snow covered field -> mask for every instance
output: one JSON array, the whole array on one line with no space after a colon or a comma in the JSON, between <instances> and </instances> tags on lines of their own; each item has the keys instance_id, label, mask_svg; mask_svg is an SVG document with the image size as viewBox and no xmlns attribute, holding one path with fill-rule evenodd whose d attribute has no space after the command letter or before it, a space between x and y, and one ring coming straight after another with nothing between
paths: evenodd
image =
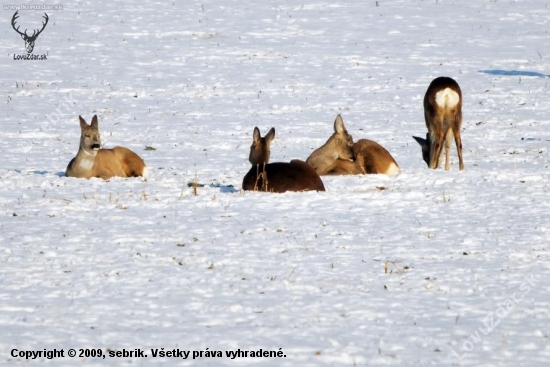
<instances>
[{"instance_id":1,"label":"snow covered field","mask_svg":"<svg viewBox=\"0 0 550 367\"><path fill-rule=\"evenodd\" d=\"M550 1L278 0L189 0L168 2L142 1L65 1L62 10L48 10L49 24L37 39L34 54L48 53L45 61L14 60L13 55L25 53L23 41L10 25L14 10L0 11L2 28L0 88L2 93L0 156L0 365L148 366L153 365L205 366L547 366L550 362L550 175L549 80ZM390 151L403 170L398 177L373 176L323 177L327 192L269 194L240 191L255 125L265 134L271 126L277 130L271 161L304 160L329 137L338 112L355 138L375 139ZM426 134L421 101L430 81L441 74L457 79L464 96L463 144L466 169L460 173L454 145L451 171L427 169L413 136ZM79 147L78 114L88 121L97 113L105 146L125 145L142 156L152 171L152 179L79 180L64 177L65 168ZM20 10L19 24L40 27L43 10ZM27 360L18 352L64 350L64 358ZM227 357L225 352L282 351L283 357ZM100 349L105 358L68 357L69 349ZM188 358L154 357L152 349L190 351ZM110 353L140 350L148 357L109 357ZM196 197L187 184L195 179L202 184Z\"/></svg>"}]
</instances>

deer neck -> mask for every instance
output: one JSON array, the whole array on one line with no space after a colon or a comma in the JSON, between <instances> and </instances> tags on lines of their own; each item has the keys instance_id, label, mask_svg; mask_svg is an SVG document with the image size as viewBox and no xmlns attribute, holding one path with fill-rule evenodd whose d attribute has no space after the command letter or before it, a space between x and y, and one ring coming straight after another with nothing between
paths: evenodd
<instances>
[{"instance_id":1,"label":"deer neck","mask_svg":"<svg viewBox=\"0 0 550 367\"><path fill-rule=\"evenodd\" d=\"M334 161L338 159L337 144L336 140L331 137L326 143L314 151L310 156L309 160L319 163L323 163L330 164Z\"/></svg>"},{"instance_id":2,"label":"deer neck","mask_svg":"<svg viewBox=\"0 0 550 367\"><path fill-rule=\"evenodd\" d=\"M262 152L261 154L255 153L257 154L252 154L249 158L250 163L254 166L263 166L268 164L270 156L269 153Z\"/></svg>"},{"instance_id":3,"label":"deer neck","mask_svg":"<svg viewBox=\"0 0 550 367\"><path fill-rule=\"evenodd\" d=\"M97 155L97 152L88 152L82 149L79 149L79 151L76 157L75 162L76 167L84 171L91 170L94 165L95 159Z\"/></svg>"},{"instance_id":4,"label":"deer neck","mask_svg":"<svg viewBox=\"0 0 550 367\"><path fill-rule=\"evenodd\" d=\"M319 175L323 175L327 173L331 168L334 163L338 158L338 154L335 145L334 139L329 139L324 145L314 151L308 158L306 162L314 168Z\"/></svg>"},{"instance_id":5,"label":"deer neck","mask_svg":"<svg viewBox=\"0 0 550 367\"><path fill-rule=\"evenodd\" d=\"M79 148L78 152L75 158L75 163L78 168L84 170L90 170L93 166L97 155L100 150L92 150L86 149L82 138Z\"/></svg>"}]
</instances>

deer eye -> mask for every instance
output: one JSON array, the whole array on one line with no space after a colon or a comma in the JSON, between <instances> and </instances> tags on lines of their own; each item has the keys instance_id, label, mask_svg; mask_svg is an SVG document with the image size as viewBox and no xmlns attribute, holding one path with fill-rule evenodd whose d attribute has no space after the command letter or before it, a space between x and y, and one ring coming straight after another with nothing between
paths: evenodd
<instances>
[{"instance_id":1,"label":"deer eye","mask_svg":"<svg viewBox=\"0 0 550 367\"><path fill-rule=\"evenodd\" d=\"M89 138L92 136L89 134L85 134L85 137Z\"/></svg>"}]
</instances>

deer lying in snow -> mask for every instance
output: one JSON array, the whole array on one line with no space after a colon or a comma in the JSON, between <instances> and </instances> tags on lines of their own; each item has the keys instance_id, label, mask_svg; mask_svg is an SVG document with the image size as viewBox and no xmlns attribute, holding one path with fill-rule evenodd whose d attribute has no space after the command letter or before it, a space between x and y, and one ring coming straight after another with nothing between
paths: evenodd
<instances>
[{"instance_id":1,"label":"deer lying in snow","mask_svg":"<svg viewBox=\"0 0 550 367\"><path fill-rule=\"evenodd\" d=\"M252 166L244 178L242 185L243 190L249 190L281 193L287 191L305 191L310 190L325 191L322 180L312 167L306 163L300 160L293 160L289 163L269 163L270 153L270 145L275 136L275 129L273 128L267 133L265 137L261 137L259 129L255 126L253 134L253 142L250 149L249 160Z\"/></svg>"},{"instance_id":2,"label":"deer lying in snow","mask_svg":"<svg viewBox=\"0 0 550 367\"><path fill-rule=\"evenodd\" d=\"M354 143L352 137L347 131L340 115L338 115L334 123L334 133L325 144L313 152L306 161L313 167L319 175L344 175L367 174L379 174L394 175L400 172L399 166L389 152L379 144L371 140L365 139L361 139Z\"/></svg>"},{"instance_id":3,"label":"deer lying in snow","mask_svg":"<svg viewBox=\"0 0 550 367\"><path fill-rule=\"evenodd\" d=\"M435 169L439 167L442 156L442 152L443 144L445 144L445 170L450 170L450 147L453 135L457 149L459 161L459 169L463 171L464 167L462 152L461 134L462 112L462 95L461 90L457 82L451 78L447 77L438 77L432 81L427 90L424 99L424 110L425 120L428 131L425 139L412 136L421 146L424 161L428 164L429 168Z\"/></svg>"},{"instance_id":4,"label":"deer lying in snow","mask_svg":"<svg viewBox=\"0 0 550 367\"><path fill-rule=\"evenodd\" d=\"M97 116L95 114L89 126L83 118L79 116L81 131L80 147L76 156L70 162L66 170L66 177L87 178L96 177L108 179L114 176L123 177L136 177L140 176L147 177L148 170L143 160L135 152L123 147L116 147L112 149L101 149L101 140L98 128L98 123Z\"/></svg>"}]
</instances>

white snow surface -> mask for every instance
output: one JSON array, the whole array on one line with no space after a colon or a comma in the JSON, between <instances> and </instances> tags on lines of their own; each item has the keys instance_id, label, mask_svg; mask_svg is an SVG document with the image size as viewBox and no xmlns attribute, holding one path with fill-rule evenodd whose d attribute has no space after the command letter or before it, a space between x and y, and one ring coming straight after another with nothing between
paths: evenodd
<instances>
[{"instance_id":1,"label":"white snow surface","mask_svg":"<svg viewBox=\"0 0 550 367\"><path fill-rule=\"evenodd\" d=\"M48 10L49 23L36 42L34 54L48 53L47 61L13 60L13 54L24 54L24 43L9 24L14 10L1 10L0 80L2 94L0 154L0 365L121 366L175 365L180 366L550 366L550 170L549 79L550 3L546 1L346 0L238 0L169 1L63 1L63 10ZM322 177L328 191L278 194L243 192L239 186L249 167L248 156L254 126L277 129L270 160L305 159L332 134L335 116L340 113L354 139L369 138L389 149L403 171L394 178L378 175ZM412 136L426 136L422 102L427 86L437 76L451 76L462 86L465 171L460 171L454 145L450 171L428 169ZM79 147L79 114L89 121L97 113L105 147L126 146L142 156L150 169L150 179L77 179L64 177L65 168ZM143 350L148 357L67 358L68 349ZM223 357L154 358L150 349L223 352ZM64 358L26 360L14 351L64 350ZM225 351L259 351L284 351L284 357L226 358ZM20 24L40 23L42 10L21 10ZM195 196L188 182L204 183Z\"/></svg>"}]
</instances>

